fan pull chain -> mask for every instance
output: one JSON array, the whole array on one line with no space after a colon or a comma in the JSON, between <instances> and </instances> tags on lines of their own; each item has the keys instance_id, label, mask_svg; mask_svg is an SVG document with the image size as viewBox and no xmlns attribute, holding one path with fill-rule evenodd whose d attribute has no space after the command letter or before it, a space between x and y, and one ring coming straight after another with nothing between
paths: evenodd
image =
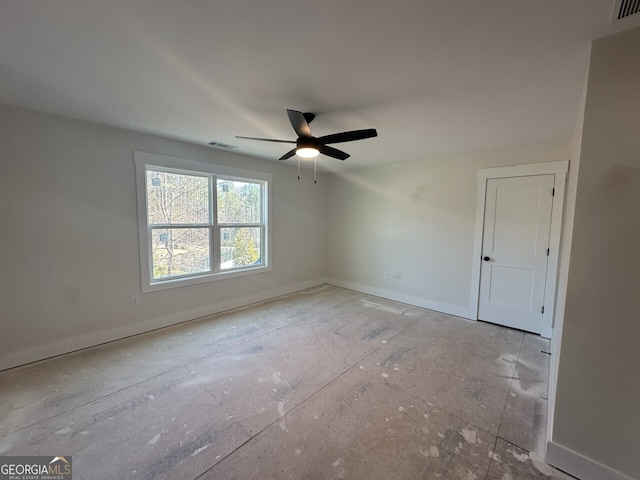
<instances>
[{"instance_id":1,"label":"fan pull chain","mask_svg":"<svg viewBox=\"0 0 640 480\"><path fill-rule=\"evenodd\" d=\"M317 158L314 158L314 184L317 184Z\"/></svg>"},{"instance_id":2,"label":"fan pull chain","mask_svg":"<svg viewBox=\"0 0 640 480\"><path fill-rule=\"evenodd\" d=\"M299 156L297 156L298 160L298 180L302 179L301 178L301 168L300 163L301 165L301 160Z\"/></svg>"}]
</instances>

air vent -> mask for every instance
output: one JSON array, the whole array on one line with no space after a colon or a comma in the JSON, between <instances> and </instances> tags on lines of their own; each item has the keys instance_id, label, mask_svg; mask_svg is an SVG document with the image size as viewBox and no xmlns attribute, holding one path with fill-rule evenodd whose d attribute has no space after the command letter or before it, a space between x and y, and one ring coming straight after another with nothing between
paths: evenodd
<instances>
[{"instance_id":1,"label":"air vent","mask_svg":"<svg viewBox=\"0 0 640 480\"><path fill-rule=\"evenodd\" d=\"M239 148L238 146L234 145L227 144L220 142L214 141L210 141L209 144L211 146L222 149L231 150Z\"/></svg>"},{"instance_id":2,"label":"air vent","mask_svg":"<svg viewBox=\"0 0 640 480\"><path fill-rule=\"evenodd\" d=\"M619 0L619 5L616 9L614 13L618 21L636 14L640 14L640 0Z\"/></svg>"}]
</instances>

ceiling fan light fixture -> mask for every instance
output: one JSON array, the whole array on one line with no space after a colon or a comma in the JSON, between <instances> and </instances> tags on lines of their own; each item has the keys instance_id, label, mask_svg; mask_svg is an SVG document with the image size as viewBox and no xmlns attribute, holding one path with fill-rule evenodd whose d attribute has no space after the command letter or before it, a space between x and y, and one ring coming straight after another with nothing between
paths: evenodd
<instances>
[{"instance_id":1,"label":"ceiling fan light fixture","mask_svg":"<svg viewBox=\"0 0 640 480\"><path fill-rule=\"evenodd\" d=\"M319 150L313 147L301 147L296 150L296 154L300 157L305 158L314 158L318 156L319 154Z\"/></svg>"}]
</instances>

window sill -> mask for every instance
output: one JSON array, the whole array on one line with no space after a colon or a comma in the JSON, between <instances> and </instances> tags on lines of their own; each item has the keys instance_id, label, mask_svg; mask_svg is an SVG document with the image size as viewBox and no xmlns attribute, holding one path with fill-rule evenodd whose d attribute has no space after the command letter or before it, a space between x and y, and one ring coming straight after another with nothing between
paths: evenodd
<instances>
[{"instance_id":1,"label":"window sill","mask_svg":"<svg viewBox=\"0 0 640 480\"><path fill-rule=\"evenodd\" d=\"M201 284L217 281L264 273L271 271L271 266L259 266L255 267L251 267L225 272L220 272L192 277L160 280L152 282L147 285L142 285L142 293L146 293Z\"/></svg>"}]
</instances>

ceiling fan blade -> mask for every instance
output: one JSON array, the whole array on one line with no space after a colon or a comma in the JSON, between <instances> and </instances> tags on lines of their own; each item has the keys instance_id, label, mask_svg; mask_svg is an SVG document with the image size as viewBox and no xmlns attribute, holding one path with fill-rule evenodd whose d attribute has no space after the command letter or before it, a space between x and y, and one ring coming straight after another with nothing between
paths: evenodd
<instances>
[{"instance_id":1,"label":"ceiling fan blade","mask_svg":"<svg viewBox=\"0 0 640 480\"><path fill-rule=\"evenodd\" d=\"M291 150L278 159L279 161L288 159L289 158L290 158L296 154L296 148L295 148Z\"/></svg>"},{"instance_id":2,"label":"ceiling fan blade","mask_svg":"<svg viewBox=\"0 0 640 480\"><path fill-rule=\"evenodd\" d=\"M341 160L347 159L350 155L342 151L335 148L324 145L319 145L318 150L323 154Z\"/></svg>"},{"instance_id":3,"label":"ceiling fan blade","mask_svg":"<svg viewBox=\"0 0 640 480\"><path fill-rule=\"evenodd\" d=\"M318 137L317 139L320 143L327 144L346 142L365 139L368 138L376 137L377 133L376 129L364 129L362 130L357 130L344 132Z\"/></svg>"},{"instance_id":4,"label":"ceiling fan blade","mask_svg":"<svg viewBox=\"0 0 640 480\"><path fill-rule=\"evenodd\" d=\"M311 137L311 133L309 125L303 113L298 111L287 109L287 113L291 124L296 133L300 137Z\"/></svg>"},{"instance_id":5,"label":"ceiling fan blade","mask_svg":"<svg viewBox=\"0 0 640 480\"><path fill-rule=\"evenodd\" d=\"M272 142L281 143L290 143L294 144L297 142L294 140L285 140L271 139L254 137L240 136L236 136L236 138L253 140L262 141Z\"/></svg>"}]
</instances>

